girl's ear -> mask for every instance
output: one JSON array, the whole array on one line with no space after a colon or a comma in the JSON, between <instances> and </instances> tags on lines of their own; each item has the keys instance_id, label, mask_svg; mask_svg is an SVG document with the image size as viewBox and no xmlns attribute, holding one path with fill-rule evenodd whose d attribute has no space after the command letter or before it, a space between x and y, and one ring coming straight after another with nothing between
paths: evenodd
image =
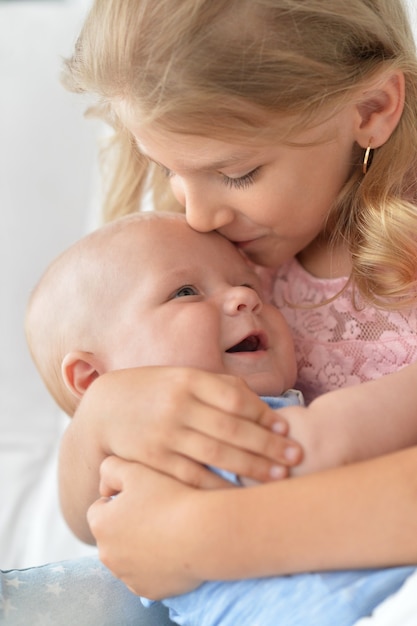
<instances>
[{"instance_id":1,"label":"girl's ear","mask_svg":"<svg viewBox=\"0 0 417 626\"><path fill-rule=\"evenodd\" d=\"M377 148L383 145L389 138L395 129L401 117L404 108L405 94L405 80L402 71L391 71L383 74L376 78L370 88L362 92L356 106L356 121L355 130L357 143L363 148Z\"/></svg>"},{"instance_id":2,"label":"girl's ear","mask_svg":"<svg viewBox=\"0 0 417 626\"><path fill-rule=\"evenodd\" d=\"M93 381L105 371L99 360L94 354L80 351L67 353L62 362L61 369L63 379L66 386L73 395L80 399Z\"/></svg>"}]
</instances>

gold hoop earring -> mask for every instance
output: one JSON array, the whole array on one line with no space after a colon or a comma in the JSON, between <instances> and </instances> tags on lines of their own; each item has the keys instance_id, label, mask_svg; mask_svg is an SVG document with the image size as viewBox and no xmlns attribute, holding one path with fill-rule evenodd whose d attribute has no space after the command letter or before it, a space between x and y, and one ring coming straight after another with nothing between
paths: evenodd
<instances>
[{"instance_id":1,"label":"gold hoop earring","mask_svg":"<svg viewBox=\"0 0 417 626\"><path fill-rule=\"evenodd\" d=\"M369 144L365 151L362 166L362 172L364 175L367 173L372 162L373 154L374 150L371 147L372 137L369 141Z\"/></svg>"}]
</instances>

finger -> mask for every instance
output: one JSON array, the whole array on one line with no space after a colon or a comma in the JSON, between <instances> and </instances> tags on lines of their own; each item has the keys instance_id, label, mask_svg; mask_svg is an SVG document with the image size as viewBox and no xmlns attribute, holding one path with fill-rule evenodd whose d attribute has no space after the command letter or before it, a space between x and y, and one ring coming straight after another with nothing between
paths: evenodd
<instances>
[{"instance_id":1,"label":"finger","mask_svg":"<svg viewBox=\"0 0 417 626\"><path fill-rule=\"evenodd\" d=\"M107 499L123 491L125 481L124 476L125 467L126 468L132 464L115 456L109 456L104 459L100 466L100 473L99 492L102 497Z\"/></svg>"},{"instance_id":2,"label":"finger","mask_svg":"<svg viewBox=\"0 0 417 626\"><path fill-rule=\"evenodd\" d=\"M98 547L104 533L108 534L115 527L111 522L113 511L113 500L106 497L101 497L91 504L87 511L86 518L87 516L87 522L91 533Z\"/></svg>"},{"instance_id":3,"label":"finger","mask_svg":"<svg viewBox=\"0 0 417 626\"><path fill-rule=\"evenodd\" d=\"M230 471L235 474L252 478L262 482L287 476L287 468L295 464L298 458L302 459L302 451L299 445L294 442L291 447L279 444L277 448L282 450L276 454L277 458L272 459L235 446L230 443L204 435L197 431L190 430L188 436L182 439L179 445L185 458L192 454L194 458L198 457L204 464ZM291 454L287 451L291 449Z\"/></svg>"},{"instance_id":4,"label":"finger","mask_svg":"<svg viewBox=\"0 0 417 626\"><path fill-rule=\"evenodd\" d=\"M205 372L196 371L196 375L193 379L193 394L197 400L213 408L219 409L222 413L226 413L244 418L270 429L274 427L275 432L284 435L288 433L288 423L280 414L272 409L257 395L251 390L243 380L233 376L225 375L215 375Z\"/></svg>"},{"instance_id":5,"label":"finger","mask_svg":"<svg viewBox=\"0 0 417 626\"><path fill-rule=\"evenodd\" d=\"M166 463L159 469L154 467L150 468L140 463L136 463L128 462L113 456L106 458L101 465L100 472L100 495L108 498L119 493L124 489L127 479L131 477L132 467L135 466L135 478L139 484L141 480L145 481L150 469L155 470L162 475L176 479L185 484L195 488L210 489L228 488L232 485L227 481L219 476L203 465L179 454L171 454L169 462L169 474L165 471Z\"/></svg>"},{"instance_id":6,"label":"finger","mask_svg":"<svg viewBox=\"0 0 417 626\"><path fill-rule=\"evenodd\" d=\"M191 390L192 395L199 401L228 413L241 416L247 419L255 420L259 419L265 410L265 404L248 386L242 379L233 376L213 374L200 370L191 370L183 369L179 371L181 375L190 378L187 382L183 381L183 385L187 388Z\"/></svg>"},{"instance_id":7,"label":"finger","mask_svg":"<svg viewBox=\"0 0 417 626\"><path fill-rule=\"evenodd\" d=\"M225 486L220 479L207 470L204 465L219 467L240 475L249 476L256 480L261 481L285 477L288 473L283 469L298 463L302 456L302 450L297 443L261 426L255 422L233 415L228 414L207 405L199 404L197 412L193 403L183 416L185 424L175 430L171 430L169 438L164 437L164 445L158 440L155 445L149 443L143 451L141 462L150 467L174 477L188 485L204 489L220 488ZM266 405L260 402L263 413Z\"/></svg>"},{"instance_id":8,"label":"finger","mask_svg":"<svg viewBox=\"0 0 417 626\"><path fill-rule=\"evenodd\" d=\"M284 436L288 435L289 431L289 425L286 419L281 415L279 411L272 409L265 403L265 410L260 415L256 423L265 428L267 428L278 434Z\"/></svg>"},{"instance_id":9,"label":"finger","mask_svg":"<svg viewBox=\"0 0 417 626\"><path fill-rule=\"evenodd\" d=\"M92 503L87 511L87 521L93 535L95 538L95 529L97 526L97 520L101 518L102 507L107 505L109 501L108 498L100 498Z\"/></svg>"},{"instance_id":10,"label":"finger","mask_svg":"<svg viewBox=\"0 0 417 626\"><path fill-rule=\"evenodd\" d=\"M218 456L218 451L222 442L228 447L237 448L263 458L271 462L292 466L301 460L302 450L299 444L295 441L249 420L233 415L228 414L209 406L203 405L195 415L193 420L188 424L188 428L173 433L170 445L177 452L193 458L202 463L213 465L224 459ZM199 433L203 438L198 438Z\"/></svg>"},{"instance_id":11,"label":"finger","mask_svg":"<svg viewBox=\"0 0 417 626\"><path fill-rule=\"evenodd\" d=\"M230 482L224 479L204 465L191 459L188 455L176 454L172 454L169 466L169 476L174 477L183 483L191 487L202 489L213 489L228 488L232 486ZM161 468L161 473L167 475L163 468Z\"/></svg>"}]
</instances>

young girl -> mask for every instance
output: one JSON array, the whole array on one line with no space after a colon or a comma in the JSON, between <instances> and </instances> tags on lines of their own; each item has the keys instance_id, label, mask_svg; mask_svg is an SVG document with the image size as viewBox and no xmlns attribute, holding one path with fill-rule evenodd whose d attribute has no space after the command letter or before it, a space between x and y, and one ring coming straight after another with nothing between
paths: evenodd
<instances>
[{"instance_id":1,"label":"young girl","mask_svg":"<svg viewBox=\"0 0 417 626\"><path fill-rule=\"evenodd\" d=\"M335 419L345 411L360 411L370 425L367 446L379 429L408 429L416 416L417 335L415 297L416 264L417 66L412 36L401 1L369 0L313 0L96 0L67 67L66 80L71 89L96 93L99 112L115 127L119 158L108 197L107 218L114 218L116 205L137 211L147 181L153 176L155 206L171 204L169 185L192 227L200 231L217 230L242 249L253 262L272 269L273 292L294 333L300 374L298 384L309 400L320 392L346 386L346 403L328 407ZM84 513L98 495L98 466L107 455L117 455L102 464L101 495L121 492L118 498L93 504L88 517L104 562L136 591L153 598L187 591L205 580L242 578L299 571L412 563L417 561L417 450L413 448L380 459L294 480L270 483L244 490L194 488L220 486L202 464L209 464L265 481L273 478L274 459L268 457L257 398L239 381L178 369L141 368L103 375L89 387L63 441L61 461L62 501L68 521L80 537L90 537ZM84 489L86 472L93 476L94 489ZM356 404L354 383L365 389ZM284 417L299 409L292 407L281 410Z\"/></svg>"}]
</instances>

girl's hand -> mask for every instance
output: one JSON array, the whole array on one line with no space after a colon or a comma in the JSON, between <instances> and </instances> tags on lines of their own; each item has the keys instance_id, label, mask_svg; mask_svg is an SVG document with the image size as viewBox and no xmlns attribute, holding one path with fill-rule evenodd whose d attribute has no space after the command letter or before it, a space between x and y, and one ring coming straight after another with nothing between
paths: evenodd
<instances>
[{"instance_id":1,"label":"girl's hand","mask_svg":"<svg viewBox=\"0 0 417 626\"><path fill-rule=\"evenodd\" d=\"M99 556L103 563L134 592L151 599L158 599L186 592L196 587L202 582L196 578L185 555L192 543L188 532L184 533L184 526L190 529L200 521L190 518L189 497L198 495L198 491L140 464L123 461L115 457L108 457L101 465L100 499L91 505L88 512L88 520L99 550Z\"/></svg>"},{"instance_id":2,"label":"girl's hand","mask_svg":"<svg viewBox=\"0 0 417 626\"><path fill-rule=\"evenodd\" d=\"M97 425L97 436L105 455L113 454L127 460L138 461L193 486L211 488L223 484L203 465L212 465L262 482L287 476L287 467L296 464L301 458L301 449L298 444L286 438L287 423L272 410L238 378L210 373L196 369L153 367L112 372L98 379L94 385L94 393L88 397L88 411L92 417L98 411L92 404L98 402L101 407Z\"/></svg>"},{"instance_id":3,"label":"girl's hand","mask_svg":"<svg viewBox=\"0 0 417 626\"><path fill-rule=\"evenodd\" d=\"M293 479L246 488L203 490L193 488L141 465L110 457L102 464L100 489L104 497L89 508L88 517L103 562L135 592L152 599L183 593L196 587L204 580L231 580L305 572L415 564L417 557L417 448L410 448L387 456Z\"/></svg>"},{"instance_id":4,"label":"girl's hand","mask_svg":"<svg viewBox=\"0 0 417 626\"><path fill-rule=\"evenodd\" d=\"M60 476L61 505L68 523L77 536L86 541L92 540L85 521L87 507L98 497L98 477L100 464L106 456L114 455L126 460L137 461L195 487L212 488L226 486L225 481L207 469L206 465L212 465L260 482L287 476L288 468L301 460L302 454L300 446L286 437L287 423L255 395L242 380L231 376L219 375L191 368L143 367L109 372L96 379L87 390L73 419L64 436L61 449Z\"/></svg>"}]
</instances>

